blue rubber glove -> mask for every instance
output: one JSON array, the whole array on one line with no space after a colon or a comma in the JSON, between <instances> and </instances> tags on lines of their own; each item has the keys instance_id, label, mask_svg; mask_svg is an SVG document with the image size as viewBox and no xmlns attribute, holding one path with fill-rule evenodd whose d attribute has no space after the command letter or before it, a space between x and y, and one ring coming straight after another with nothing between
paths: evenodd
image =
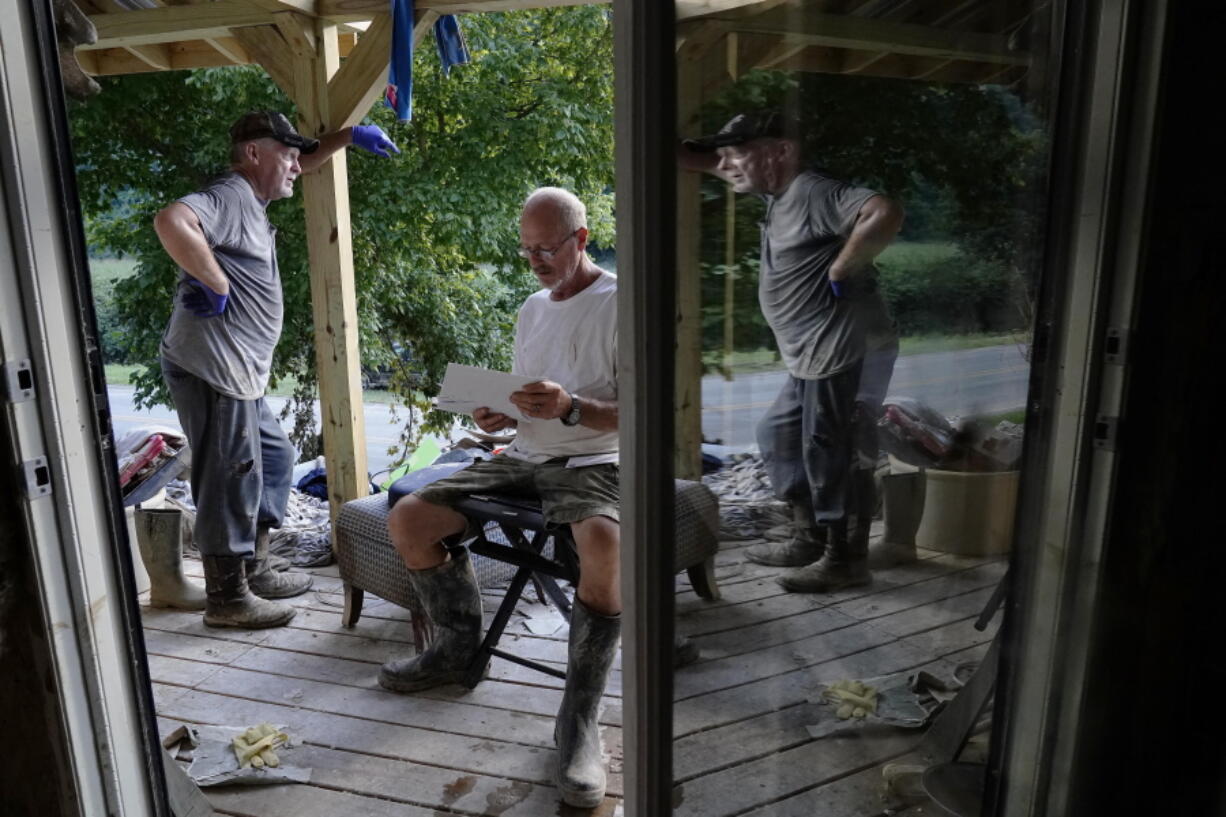
<instances>
[{"instance_id":1,"label":"blue rubber glove","mask_svg":"<svg viewBox=\"0 0 1226 817\"><path fill-rule=\"evenodd\" d=\"M187 282L192 289L181 297L181 302L184 307L199 317L212 317L220 315L224 312L228 302L228 295L216 293L198 280L192 279Z\"/></svg>"},{"instance_id":2,"label":"blue rubber glove","mask_svg":"<svg viewBox=\"0 0 1226 817\"><path fill-rule=\"evenodd\" d=\"M831 289L836 298L843 298L845 295L845 289L842 281L831 279L830 282Z\"/></svg>"},{"instance_id":3,"label":"blue rubber glove","mask_svg":"<svg viewBox=\"0 0 1226 817\"><path fill-rule=\"evenodd\" d=\"M352 127L352 141L353 145L381 157L390 157L389 150L397 154L401 153L396 145L392 142L381 128L376 125L357 125Z\"/></svg>"}]
</instances>

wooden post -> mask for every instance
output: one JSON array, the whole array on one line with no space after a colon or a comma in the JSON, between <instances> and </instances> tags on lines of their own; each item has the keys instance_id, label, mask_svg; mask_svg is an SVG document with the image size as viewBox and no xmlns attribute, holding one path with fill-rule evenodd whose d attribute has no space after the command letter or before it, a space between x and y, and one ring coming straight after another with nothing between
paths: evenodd
<instances>
[{"instance_id":1,"label":"wooden post","mask_svg":"<svg viewBox=\"0 0 1226 817\"><path fill-rule=\"evenodd\" d=\"M361 381L346 155L342 150L314 172L303 176L303 182L321 411L331 516L334 528L341 504L369 494ZM331 115L327 84L340 67L336 24L317 21L314 55L294 59L294 97L299 114L302 133L318 137L328 131Z\"/></svg>"},{"instance_id":2,"label":"wooden post","mask_svg":"<svg viewBox=\"0 0 1226 817\"><path fill-rule=\"evenodd\" d=\"M701 389L702 368L701 271L699 255L701 231L700 173L679 170L677 184L677 317L675 373L675 446L674 473L677 478L695 480L701 477L702 406ZM698 135L699 123L696 119L702 96L701 58L705 50L702 44L687 42L678 50L676 63L678 90L677 105L679 138Z\"/></svg>"},{"instance_id":3,"label":"wooden post","mask_svg":"<svg viewBox=\"0 0 1226 817\"><path fill-rule=\"evenodd\" d=\"M726 191L725 211L724 308L723 335L723 366L725 380L732 381L731 359L734 349L734 302L736 274L736 238L735 234L736 218L736 193L729 184ZM738 78L739 37L734 31L727 35L726 51L727 69L730 80L735 82Z\"/></svg>"}]
</instances>

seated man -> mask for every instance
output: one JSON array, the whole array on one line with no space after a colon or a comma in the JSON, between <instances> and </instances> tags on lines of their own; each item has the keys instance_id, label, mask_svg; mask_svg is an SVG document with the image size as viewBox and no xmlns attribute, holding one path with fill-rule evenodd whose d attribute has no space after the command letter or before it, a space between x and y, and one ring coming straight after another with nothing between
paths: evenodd
<instances>
[{"instance_id":1,"label":"seated man","mask_svg":"<svg viewBox=\"0 0 1226 817\"><path fill-rule=\"evenodd\" d=\"M620 635L616 277L595 265L584 253L587 236L585 207L573 194L558 188L540 188L527 198L521 216L521 256L528 260L543 288L528 298L520 309L516 329L513 372L539 379L509 397L529 421L519 424L517 437L502 456L475 463L398 501L389 517L390 538L411 572L413 587L436 626L436 639L422 654L383 665L378 682L388 690L407 692L458 681L482 641L482 602L466 549L454 545L470 536L467 519L450 506L471 494L488 492L539 496L546 521L552 525L569 524L577 547L581 576L571 617L567 679L554 733L559 751L557 780L564 802L577 807L593 807L603 799L606 781L597 714ZM485 432L494 432L518 425L515 418L480 408L473 417Z\"/></svg>"}]
</instances>

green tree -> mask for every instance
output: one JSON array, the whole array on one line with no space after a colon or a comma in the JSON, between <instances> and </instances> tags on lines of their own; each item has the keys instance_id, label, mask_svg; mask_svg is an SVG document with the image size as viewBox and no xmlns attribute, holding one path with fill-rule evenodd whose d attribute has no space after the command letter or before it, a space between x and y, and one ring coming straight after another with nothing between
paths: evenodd
<instances>
[{"instance_id":1,"label":"green tree","mask_svg":"<svg viewBox=\"0 0 1226 817\"><path fill-rule=\"evenodd\" d=\"M536 284L516 257L518 206L533 187L551 183L574 190L587 204L594 242L613 245L612 37L608 10L599 6L464 16L463 24L473 61L443 76L429 38L417 49L413 122L401 123L380 103L368 115L398 143L403 153L390 162L350 150L349 175L359 327L364 363L393 368L393 386L408 404L424 413L424 423L405 422L404 443L423 431L447 428L453 416L428 410L448 360L501 368L509 366L511 331L519 302ZM103 80L103 93L71 109L78 178L92 246L135 258L138 272L115 287L127 358L145 365L136 376L137 400L149 403L167 400L157 363L157 347L170 311L175 269L149 226L156 209L196 188L227 166L227 126L246 110L268 107L290 112L293 106L258 67L251 66L129 76ZM307 255L301 194L269 206L269 217L278 230L278 253L286 304L285 327L273 364L273 379L295 382L295 440L309 453L316 432L309 405L317 394Z\"/></svg>"}]
</instances>

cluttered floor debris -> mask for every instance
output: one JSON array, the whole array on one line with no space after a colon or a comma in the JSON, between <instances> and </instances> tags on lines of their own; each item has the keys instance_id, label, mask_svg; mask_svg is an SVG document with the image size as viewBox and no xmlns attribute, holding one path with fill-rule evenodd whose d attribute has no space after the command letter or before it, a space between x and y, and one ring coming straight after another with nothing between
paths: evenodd
<instances>
[{"instance_id":1,"label":"cluttered floor debris","mask_svg":"<svg viewBox=\"0 0 1226 817\"><path fill-rule=\"evenodd\" d=\"M335 565L313 568L315 589L294 600L299 612L288 627L262 631L205 629L200 614L142 607L156 706L163 737L187 723L242 728L273 723L294 741L293 766L310 769L310 783L257 786L231 785L203 789L218 813L256 817L496 815L537 817L562 813L551 780L553 718L561 698L561 681L496 658L489 678L472 691L449 687L406 697L383 691L375 680L380 663L411 650L407 611L369 598L358 626L348 631L341 626L342 588ZM823 691L841 679L878 679L926 671L929 677L952 682L985 652L996 625L981 633L972 626L1006 568L1003 557L969 558L922 550L919 562L877 572L872 585L826 596L788 595L773 579L778 570L747 562L747 514L729 514L741 527L722 542L716 573L723 599L711 603L698 598L680 575L677 588L678 629L698 643L700 660L676 672L675 744L676 814L700 817L879 814L890 806L880 764L890 763L896 779L918 731L850 720L850 728L838 731ZM568 625L554 608L543 605L528 592L502 646L564 668ZM620 670L615 664L602 717L611 762L610 795L593 815L617 815L622 787ZM485 590L487 619L501 599L499 588ZM188 561L187 572L200 578L200 562Z\"/></svg>"}]
</instances>

